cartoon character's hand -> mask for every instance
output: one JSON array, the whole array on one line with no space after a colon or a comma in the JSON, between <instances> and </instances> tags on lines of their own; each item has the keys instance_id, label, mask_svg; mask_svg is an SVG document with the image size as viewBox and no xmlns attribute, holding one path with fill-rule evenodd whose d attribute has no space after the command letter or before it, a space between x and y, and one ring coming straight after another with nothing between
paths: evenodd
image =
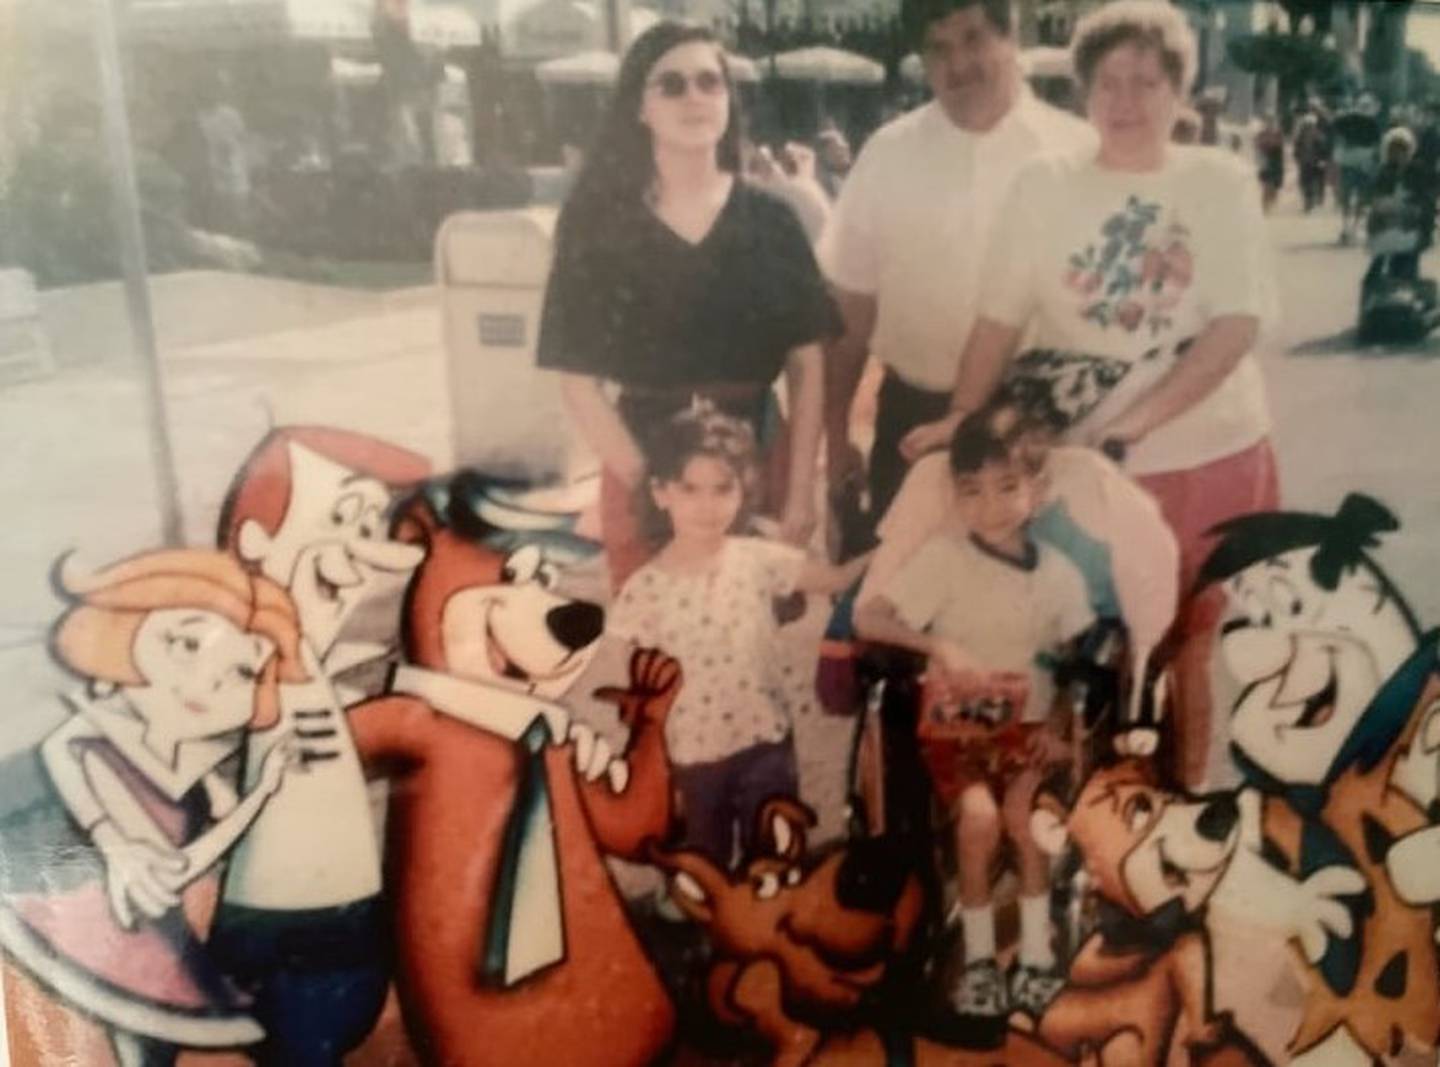
<instances>
[{"instance_id":1,"label":"cartoon character's hand","mask_svg":"<svg viewBox=\"0 0 1440 1067\"><path fill-rule=\"evenodd\" d=\"M1334 898L1362 893L1366 884L1361 873L1349 867L1333 866L1319 870L1297 885L1295 916L1295 933L1308 960L1313 964L1318 963L1324 956L1329 937L1345 940L1353 934L1353 922L1350 911L1343 902Z\"/></svg>"},{"instance_id":2,"label":"cartoon character's hand","mask_svg":"<svg viewBox=\"0 0 1440 1067\"><path fill-rule=\"evenodd\" d=\"M572 720L566 740L574 745L573 760L576 772L587 781L594 782L605 774L613 792L617 794L624 792L629 780L629 766L625 758L616 758L608 741L587 724Z\"/></svg>"},{"instance_id":3,"label":"cartoon character's hand","mask_svg":"<svg viewBox=\"0 0 1440 1067\"><path fill-rule=\"evenodd\" d=\"M634 650L630 662L630 684L628 688L609 686L599 688L593 693L596 699L617 705L621 721L632 729L642 724L662 725L680 692L684 680L679 661L657 649L642 648Z\"/></svg>"},{"instance_id":4,"label":"cartoon character's hand","mask_svg":"<svg viewBox=\"0 0 1440 1067\"><path fill-rule=\"evenodd\" d=\"M1119 732L1112 741L1116 754L1126 757L1136 757L1145 758L1153 755L1158 748L1159 734L1156 729L1148 727L1140 727Z\"/></svg>"},{"instance_id":5,"label":"cartoon character's hand","mask_svg":"<svg viewBox=\"0 0 1440 1067\"><path fill-rule=\"evenodd\" d=\"M1192 1053L1202 1053L1213 1049L1224 1041L1232 1031L1231 1015L1227 1012L1219 1012L1199 1025L1189 1033L1187 1041Z\"/></svg>"},{"instance_id":6,"label":"cartoon character's hand","mask_svg":"<svg viewBox=\"0 0 1440 1067\"><path fill-rule=\"evenodd\" d=\"M1421 907L1440 901L1440 826L1432 825L1399 838L1389 849L1385 857L1386 870L1398 896L1406 903L1416 907Z\"/></svg>"},{"instance_id":7,"label":"cartoon character's hand","mask_svg":"<svg viewBox=\"0 0 1440 1067\"><path fill-rule=\"evenodd\" d=\"M112 821L105 819L94 827L92 839L105 860L107 897L117 922L126 930L134 929L137 912L155 920L179 904L179 896L169 883L187 870L188 860L180 853L148 842L127 838Z\"/></svg>"},{"instance_id":8,"label":"cartoon character's hand","mask_svg":"<svg viewBox=\"0 0 1440 1067\"><path fill-rule=\"evenodd\" d=\"M299 763L300 755L293 733L286 732L270 749L265 755L255 789L267 796L272 795L280 788L287 770Z\"/></svg>"}]
</instances>

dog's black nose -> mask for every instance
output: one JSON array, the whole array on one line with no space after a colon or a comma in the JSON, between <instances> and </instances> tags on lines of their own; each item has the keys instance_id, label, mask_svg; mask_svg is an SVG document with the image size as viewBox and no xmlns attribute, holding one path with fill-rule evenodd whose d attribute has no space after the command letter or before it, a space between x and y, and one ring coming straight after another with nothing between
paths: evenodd
<instances>
[{"instance_id":1,"label":"dog's black nose","mask_svg":"<svg viewBox=\"0 0 1440 1067\"><path fill-rule=\"evenodd\" d=\"M838 903L848 909L884 914L892 910L901 895L913 869L910 853L895 841L882 837L861 839L852 844L836 876L836 894Z\"/></svg>"},{"instance_id":2,"label":"dog's black nose","mask_svg":"<svg viewBox=\"0 0 1440 1067\"><path fill-rule=\"evenodd\" d=\"M582 649L596 640L604 630L604 612L598 605L583 601L573 601L548 610L546 617L547 628L558 642L571 651Z\"/></svg>"},{"instance_id":3,"label":"dog's black nose","mask_svg":"<svg viewBox=\"0 0 1440 1067\"><path fill-rule=\"evenodd\" d=\"M1196 821L1197 832L1208 841L1223 842L1228 838L1234 828L1239 816L1238 806L1232 794L1222 794L1210 799Z\"/></svg>"}]
</instances>

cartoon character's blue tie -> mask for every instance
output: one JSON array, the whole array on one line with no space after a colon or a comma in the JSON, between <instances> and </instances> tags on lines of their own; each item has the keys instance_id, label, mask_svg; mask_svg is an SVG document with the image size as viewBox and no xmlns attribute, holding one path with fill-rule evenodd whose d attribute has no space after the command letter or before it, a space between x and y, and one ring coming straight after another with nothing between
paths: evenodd
<instances>
[{"instance_id":1,"label":"cartoon character's blue tie","mask_svg":"<svg viewBox=\"0 0 1440 1067\"><path fill-rule=\"evenodd\" d=\"M538 716L519 740L521 763L513 806L507 820L485 942L481 949L480 976L488 984L509 986L564 957L564 936L553 822L544 757L551 735L545 719Z\"/></svg>"}]
</instances>

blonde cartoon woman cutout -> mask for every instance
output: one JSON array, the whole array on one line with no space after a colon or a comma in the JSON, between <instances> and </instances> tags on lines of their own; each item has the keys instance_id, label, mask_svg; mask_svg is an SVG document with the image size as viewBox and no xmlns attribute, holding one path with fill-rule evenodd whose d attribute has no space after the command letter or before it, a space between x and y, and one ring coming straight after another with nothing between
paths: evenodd
<instances>
[{"instance_id":1,"label":"blonde cartoon woman cutout","mask_svg":"<svg viewBox=\"0 0 1440 1067\"><path fill-rule=\"evenodd\" d=\"M277 682L304 680L297 656L298 630L293 604L279 586L247 572L226 553L205 550L164 550L138 555L82 578L62 560L57 583L72 603L53 630L52 651L61 664L87 681L86 688L65 698L73 713L40 746L41 763L69 818L62 822L44 802L6 821L0 942L16 963L66 1003L105 1024L121 1067L172 1063L180 1047L221 1048L252 1044L264 1035L241 999L215 971L179 906L181 890L211 869L238 840L282 781L292 757L288 741L274 746L253 788L241 797L218 768L241 749L248 730L265 729L277 722Z\"/></svg>"}]
</instances>

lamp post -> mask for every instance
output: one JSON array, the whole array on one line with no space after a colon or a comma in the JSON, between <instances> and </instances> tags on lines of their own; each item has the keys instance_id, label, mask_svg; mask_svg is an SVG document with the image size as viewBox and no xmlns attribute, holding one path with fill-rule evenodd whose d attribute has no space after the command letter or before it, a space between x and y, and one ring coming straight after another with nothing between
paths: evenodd
<instances>
[{"instance_id":1,"label":"lamp post","mask_svg":"<svg viewBox=\"0 0 1440 1067\"><path fill-rule=\"evenodd\" d=\"M160 512L163 543L177 547L183 543L183 526L158 346L155 332L148 280L140 200L136 180L115 12L115 0L94 0L95 35L104 131L110 163L115 219L133 347L132 356L139 370Z\"/></svg>"}]
</instances>

